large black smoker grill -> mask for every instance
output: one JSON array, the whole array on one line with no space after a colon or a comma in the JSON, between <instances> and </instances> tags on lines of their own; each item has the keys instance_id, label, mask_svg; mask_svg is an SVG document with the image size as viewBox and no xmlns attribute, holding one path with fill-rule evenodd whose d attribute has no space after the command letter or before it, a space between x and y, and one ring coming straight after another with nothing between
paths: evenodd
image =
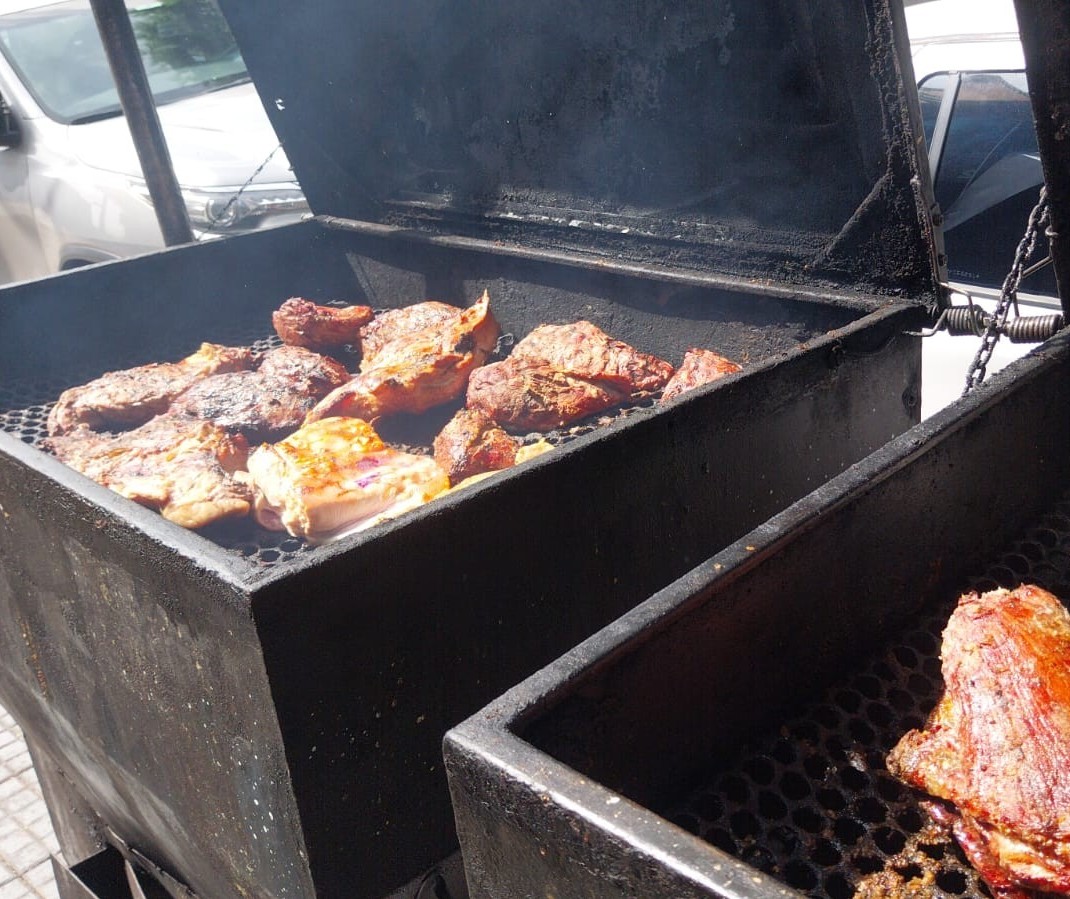
<instances>
[{"instance_id":1,"label":"large black smoker grill","mask_svg":"<svg viewBox=\"0 0 1070 899\"><path fill-rule=\"evenodd\" d=\"M104 843L136 859L175 895L296 898L412 895L425 875L457 849L439 742L444 732L497 694L918 420L919 328L937 300L937 264L900 13L888 0L488 3L417 0L375 5L326 0L298 13L290 4L221 2L317 217L295 226L177 249L8 288L0 296L0 699L22 725L39 765L69 865ZM49 404L63 388L120 367L183 356L203 341L262 344L270 334L270 311L291 294L392 308L429 297L467 305L486 287L503 328L519 338L537 324L589 318L611 334L678 363L686 347L706 344L746 363L744 373L661 408L643 408L524 466L366 533L318 550L246 527L204 535L188 533L84 479L38 449ZM442 419L409 422L406 440L428 439Z\"/></svg>"},{"instance_id":2,"label":"large black smoker grill","mask_svg":"<svg viewBox=\"0 0 1070 899\"><path fill-rule=\"evenodd\" d=\"M1070 602L1070 414L1070 336L1065 330L951 406L908 431L696 567L450 731L443 745L471 898L565 896L575 899L773 899L911 895L979 897L991 894L949 835L931 829L918 795L887 773L885 756L909 728L920 727L942 693L941 634L961 592L1038 583ZM1032 99L1052 204L1052 249L1060 287L1065 285L1066 178L1070 162L1062 136L1070 119L1070 7L1047 0L1018 0Z\"/></svg>"}]
</instances>

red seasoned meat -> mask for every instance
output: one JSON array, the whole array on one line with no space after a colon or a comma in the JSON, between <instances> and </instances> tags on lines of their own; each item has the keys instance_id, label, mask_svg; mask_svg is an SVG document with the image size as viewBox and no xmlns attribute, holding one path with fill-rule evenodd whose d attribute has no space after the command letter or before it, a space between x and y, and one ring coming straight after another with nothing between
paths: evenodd
<instances>
[{"instance_id":1,"label":"red seasoned meat","mask_svg":"<svg viewBox=\"0 0 1070 899\"><path fill-rule=\"evenodd\" d=\"M334 391L316 405L307 418L309 422L332 416L356 417L369 421L399 413L419 413L462 395L472 371L482 365L496 344L501 329L490 310L489 295L485 291L480 300L466 310L452 307L448 319L438 306L398 316L376 329L366 329L363 360L359 374L350 382ZM415 331L407 329L414 322L421 326Z\"/></svg>"},{"instance_id":2,"label":"red seasoned meat","mask_svg":"<svg viewBox=\"0 0 1070 899\"><path fill-rule=\"evenodd\" d=\"M155 363L107 373L84 385L71 388L63 392L49 414L47 426L50 435L61 435L83 425L96 430L128 428L142 424L166 410L174 398L199 380L221 372L233 372L252 368L255 360L250 349L203 343L197 352L177 362Z\"/></svg>"},{"instance_id":3,"label":"red seasoned meat","mask_svg":"<svg viewBox=\"0 0 1070 899\"><path fill-rule=\"evenodd\" d=\"M570 325L544 325L535 329L516 345L508 358L476 370L470 378L466 398L466 407L479 410L508 430L518 432L558 428L663 388L673 373L672 365L609 336L591 322L580 321Z\"/></svg>"},{"instance_id":4,"label":"red seasoned meat","mask_svg":"<svg viewBox=\"0 0 1070 899\"><path fill-rule=\"evenodd\" d=\"M935 798L927 805L934 819L948 827L997 899L1024 899L1034 891L1070 893L1070 615L1056 597L1037 586L962 595L944 631L941 654L945 692L923 729L907 732L887 758L888 769L897 777Z\"/></svg>"},{"instance_id":5,"label":"red seasoned meat","mask_svg":"<svg viewBox=\"0 0 1070 899\"><path fill-rule=\"evenodd\" d=\"M174 401L169 409L172 414L211 421L233 433L240 433L252 442L278 439L298 428L309 411L331 391L349 381L351 375L340 362L302 347L283 346L267 352L257 370L215 375L197 382Z\"/></svg>"},{"instance_id":6,"label":"red seasoned meat","mask_svg":"<svg viewBox=\"0 0 1070 899\"><path fill-rule=\"evenodd\" d=\"M208 422L160 416L137 428L114 435L98 434L83 424L66 435L48 438L44 443L60 460L93 480L138 503L161 512L164 517L187 528L199 528L220 520L246 516L252 508L252 489L234 473L245 468L248 451L248 442Z\"/></svg>"},{"instance_id":7,"label":"red seasoned meat","mask_svg":"<svg viewBox=\"0 0 1070 899\"><path fill-rule=\"evenodd\" d=\"M477 474L509 468L515 464L517 452L521 445L520 440L510 436L479 410L463 409L458 411L433 440L434 458L449 476L451 484L457 484L462 480Z\"/></svg>"},{"instance_id":8,"label":"red seasoned meat","mask_svg":"<svg viewBox=\"0 0 1070 899\"><path fill-rule=\"evenodd\" d=\"M730 374L741 371L740 365L710 350L699 348L691 348L686 352L683 360L663 390L660 402L666 402L687 391Z\"/></svg>"},{"instance_id":9,"label":"red seasoned meat","mask_svg":"<svg viewBox=\"0 0 1070 899\"><path fill-rule=\"evenodd\" d=\"M385 347L398 341L404 341L424 331L452 325L458 314L457 307L437 301L429 300L422 302L382 312L361 329L361 342L364 366L370 367L376 357Z\"/></svg>"},{"instance_id":10,"label":"red seasoned meat","mask_svg":"<svg viewBox=\"0 0 1070 899\"><path fill-rule=\"evenodd\" d=\"M272 320L276 332L285 344L317 350L324 350L347 345L359 346L361 328L373 319L374 311L369 306L355 305L340 307L320 305L303 298L289 298L273 313Z\"/></svg>"}]
</instances>

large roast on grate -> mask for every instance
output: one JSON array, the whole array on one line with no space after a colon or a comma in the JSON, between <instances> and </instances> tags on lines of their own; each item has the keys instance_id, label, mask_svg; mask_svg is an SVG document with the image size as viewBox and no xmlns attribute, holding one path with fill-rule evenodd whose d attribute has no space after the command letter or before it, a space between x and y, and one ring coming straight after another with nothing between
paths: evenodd
<instances>
[{"instance_id":1,"label":"large roast on grate","mask_svg":"<svg viewBox=\"0 0 1070 899\"><path fill-rule=\"evenodd\" d=\"M1037 586L962 595L944 631L941 655L945 692L923 729L907 732L886 759L889 771L935 798L925 806L936 822L947 825L971 861L998 899L1025 899L1032 891L1070 893L1070 614L1055 596Z\"/></svg>"}]
</instances>

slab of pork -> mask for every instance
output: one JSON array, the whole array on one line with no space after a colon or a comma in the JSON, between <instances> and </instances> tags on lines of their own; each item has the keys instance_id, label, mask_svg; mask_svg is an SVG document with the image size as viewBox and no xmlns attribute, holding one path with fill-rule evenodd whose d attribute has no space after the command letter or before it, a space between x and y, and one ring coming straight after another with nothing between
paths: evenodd
<instances>
[{"instance_id":1,"label":"slab of pork","mask_svg":"<svg viewBox=\"0 0 1070 899\"><path fill-rule=\"evenodd\" d=\"M47 425L49 435L62 435L83 424L95 430L113 430L137 426L164 412L175 398L198 380L219 373L251 369L255 363L254 353L248 348L222 346L203 342L198 351L177 362L153 363L107 373L85 384L65 390L49 413Z\"/></svg>"},{"instance_id":2,"label":"slab of pork","mask_svg":"<svg viewBox=\"0 0 1070 899\"><path fill-rule=\"evenodd\" d=\"M357 418L329 417L305 425L289 437L275 444L263 444L249 455L248 468L255 491L255 517L266 528L284 531L313 543L322 543L355 533L423 504L449 487L448 476L431 457L397 451L384 443L369 423Z\"/></svg>"},{"instance_id":3,"label":"slab of pork","mask_svg":"<svg viewBox=\"0 0 1070 899\"><path fill-rule=\"evenodd\" d=\"M276 440L296 430L316 403L333 390L349 381L350 374L341 362L303 347L285 345L266 352L257 370L217 374L198 381L176 398L169 409L170 413L212 421L234 433L241 433L252 443Z\"/></svg>"},{"instance_id":4,"label":"slab of pork","mask_svg":"<svg viewBox=\"0 0 1070 899\"><path fill-rule=\"evenodd\" d=\"M60 460L95 481L140 504L159 511L165 518L187 528L200 528L218 521L246 516L252 508L252 490L236 473L245 468L249 448L246 441L209 422L160 416L137 428L114 435L100 434L83 425L64 435L47 438L45 444Z\"/></svg>"},{"instance_id":5,"label":"slab of pork","mask_svg":"<svg viewBox=\"0 0 1070 899\"><path fill-rule=\"evenodd\" d=\"M536 328L516 345L508 358L475 370L470 377L466 397L466 407L480 411L513 433L552 430L662 389L675 370L671 364L613 338L588 320L565 325L544 325Z\"/></svg>"},{"instance_id":6,"label":"slab of pork","mask_svg":"<svg viewBox=\"0 0 1070 899\"><path fill-rule=\"evenodd\" d=\"M346 416L372 421L381 417L401 413L420 413L462 395L472 371L481 366L495 347L501 329L490 310L489 296L485 291L480 300L467 309L419 304L374 327L370 324L363 332L364 355L359 373L347 384L331 392L309 412L308 423L327 417Z\"/></svg>"},{"instance_id":7,"label":"slab of pork","mask_svg":"<svg viewBox=\"0 0 1070 899\"><path fill-rule=\"evenodd\" d=\"M1056 597L1037 586L962 595L944 631L941 653L945 692L923 729L908 731L887 757L889 772L935 798L926 806L934 819L950 828L966 855L998 899L1025 899L1035 891L1070 893L1070 615Z\"/></svg>"}]
</instances>

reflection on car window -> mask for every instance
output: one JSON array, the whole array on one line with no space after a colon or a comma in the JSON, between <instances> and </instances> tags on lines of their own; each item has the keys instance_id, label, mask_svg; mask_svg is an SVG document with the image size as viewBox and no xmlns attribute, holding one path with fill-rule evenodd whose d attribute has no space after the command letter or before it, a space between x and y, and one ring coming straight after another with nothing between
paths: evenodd
<instances>
[{"instance_id":1,"label":"reflection on car window","mask_svg":"<svg viewBox=\"0 0 1070 899\"><path fill-rule=\"evenodd\" d=\"M919 95L926 146L931 146L935 126L944 95L951 80L949 74L937 74L924 79L919 85Z\"/></svg>"},{"instance_id":2,"label":"reflection on car window","mask_svg":"<svg viewBox=\"0 0 1070 899\"><path fill-rule=\"evenodd\" d=\"M58 121L69 123L119 113L118 96L88 0L76 0L0 16L0 48L45 112ZM248 77L241 55L214 0L160 0L152 3L131 3L130 16L154 96L160 104L230 84Z\"/></svg>"},{"instance_id":3,"label":"reflection on car window","mask_svg":"<svg viewBox=\"0 0 1070 899\"><path fill-rule=\"evenodd\" d=\"M947 137L936 174L935 195L944 217L944 232L949 274L953 279L999 289L1013 261L1014 253L1025 229L1031 209L1036 204L1043 177L1024 72L987 73L963 74L949 123ZM1055 293L1050 266L1032 283L1023 285L1023 289L1039 293ZM1047 251L1046 243L1038 249L1041 258Z\"/></svg>"}]
</instances>

